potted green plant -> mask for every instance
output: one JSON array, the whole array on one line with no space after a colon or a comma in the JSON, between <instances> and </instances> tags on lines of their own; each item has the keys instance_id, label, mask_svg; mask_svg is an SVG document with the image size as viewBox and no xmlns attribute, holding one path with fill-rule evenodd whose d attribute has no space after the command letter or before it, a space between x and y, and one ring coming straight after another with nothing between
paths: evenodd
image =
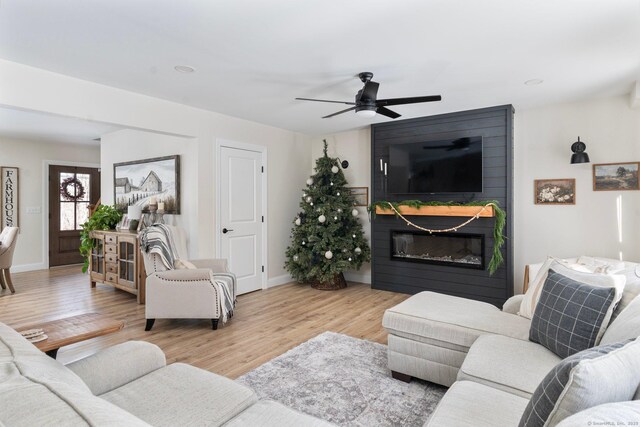
<instances>
[{"instance_id":1,"label":"potted green plant","mask_svg":"<svg viewBox=\"0 0 640 427\"><path fill-rule=\"evenodd\" d=\"M81 242L79 250L84 259L84 264L82 270L84 274L88 269L90 256L92 250L95 246L95 240L91 238L90 233L95 230L107 230L114 229L121 219L123 214L113 206L105 205L100 205L88 220L88 221L81 225L82 229L80 236Z\"/></svg>"}]
</instances>

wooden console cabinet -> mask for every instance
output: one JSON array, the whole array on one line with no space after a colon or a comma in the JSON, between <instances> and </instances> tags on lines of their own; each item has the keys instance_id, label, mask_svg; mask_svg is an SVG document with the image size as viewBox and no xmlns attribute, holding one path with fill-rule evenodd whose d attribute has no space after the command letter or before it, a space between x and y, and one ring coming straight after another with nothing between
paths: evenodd
<instances>
[{"instance_id":1,"label":"wooden console cabinet","mask_svg":"<svg viewBox=\"0 0 640 427\"><path fill-rule=\"evenodd\" d=\"M137 236L137 232L125 230L120 231L111 230L107 231L91 231L91 237L97 242L91 254L89 267L91 286L95 287L97 283L103 283L136 295L139 304L145 304L145 288L146 274Z\"/></svg>"}]
</instances>

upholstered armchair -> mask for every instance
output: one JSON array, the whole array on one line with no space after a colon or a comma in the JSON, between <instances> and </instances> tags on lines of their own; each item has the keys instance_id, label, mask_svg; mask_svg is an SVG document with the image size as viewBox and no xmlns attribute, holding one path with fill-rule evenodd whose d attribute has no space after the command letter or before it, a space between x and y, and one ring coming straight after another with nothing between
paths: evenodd
<instances>
[{"instance_id":1,"label":"upholstered armchair","mask_svg":"<svg viewBox=\"0 0 640 427\"><path fill-rule=\"evenodd\" d=\"M186 237L182 229L171 227L174 234L173 242L179 259L176 263L182 268L167 269L159 254L142 252L147 277L146 282L146 298L145 315L147 320L145 330L150 331L156 319L160 318L171 319L187 318L194 319L211 319L212 329L216 330L220 319L224 322L233 312L225 309L225 300L228 304L231 298L232 309L236 296L236 283L235 276L229 271L226 260L222 259L186 260Z\"/></svg>"},{"instance_id":2,"label":"upholstered armchair","mask_svg":"<svg viewBox=\"0 0 640 427\"><path fill-rule=\"evenodd\" d=\"M0 234L0 285L4 290L8 287L11 293L16 293L10 275L10 269L12 265L14 251L17 240L19 228L17 227L5 227Z\"/></svg>"}]
</instances>

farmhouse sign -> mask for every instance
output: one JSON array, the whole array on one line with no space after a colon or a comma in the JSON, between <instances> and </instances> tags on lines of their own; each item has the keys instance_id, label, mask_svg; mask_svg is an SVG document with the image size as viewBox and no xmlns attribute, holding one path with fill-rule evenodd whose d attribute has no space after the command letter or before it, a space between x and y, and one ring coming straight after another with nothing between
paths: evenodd
<instances>
[{"instance_id":1,"label":"farmhouse sign","mask_svg":"<svg viewBox=\"0 0 640 427\"><path fill-rule=\"evenodd\" d=\"M1 175L0 179L2 192L1 196L0 207L2 208L0 229L8 226L11 227L18 227L18 198L19 194L18 167L2 167L0 170Z\"/></svg>"}]
</instances>

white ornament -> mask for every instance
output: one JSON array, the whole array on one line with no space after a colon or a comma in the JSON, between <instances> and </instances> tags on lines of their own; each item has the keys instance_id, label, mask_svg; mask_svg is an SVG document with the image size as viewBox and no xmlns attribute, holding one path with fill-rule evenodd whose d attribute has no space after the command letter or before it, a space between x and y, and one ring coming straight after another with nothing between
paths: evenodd
<instances>
[{"instance_id":1,"label":"white ornament","mask_svg":"<svg viewBox=\"0 0 640 427\"><path fill-rule=\"evenodd\" d=\"M333 186L335 184L332 182L330 182L330 186Z\"/></svg>"},{"instance_id":2,"label":"white ornament","mask_svg":"<svg viewBox=\"0 0 640 427\"><path fill-rule=\"evenodd\" d=\"M352 236L355 240L356 236L354 233Z\"/></svg>"},{"instance_id":3,"label":"white ornament","mask_svg":"<svg viewBox=\"0 0 640 427\"><path fill-rule=\"evenodd\" d=\"M350 258L349 256L348 261L350 261L351 263L352 259L351 256Z\"/></svg>"},{"instance_id":4,"label":"white ornament","mask_svg":"<svg viewBox=\"0 0 640 427\"><path fill-rule=\"evenodd\" d=\"M345 253L347 252L347 249L342 249L342 252Z\"/></svg>"},{"instance_id":5,"label":"white ornament","mask_svg":"<svg viewBox=\"0 0 640 427\"><path fill-rule=\"evenodd\" d=\"M293 258L293 259L296 263L299 259L299 256L298 255L294 255Z\"/></svg>"},{"instance_id":6,"label":"white ornament","mask_svg":"<svg viewBox=\"0 0 640 427\"><path fill-rule=\"evenodd\" d=\"M362 251L360 247L356 247L354 251L357 255L361 254Z\"/></svg>"},{"instance_id":7,"label":"white ornament","mask_svg":"<svg viewBox=\"0 0 640 427\"><path fill-rule=\"evenodd\" d=\"M306 242L304 241L303 240L301 244L303 245L306 245Z\"/></svg>"},{"instance_id":8,"label":"white ornament","mask_svg":"<svg viewBox=\"0 0 640 427\"><path fill-rule=\"evenodd\" d=\"M338 195L336 196L340 196L341 193L339 192L335 193Z\"/></svg>"},{"instance_id":9,"label":"white ornament","mask_svg":"<svg viewBox=\"0 0 640 427\"><path fill-rule=\"evenodd\" d=\"M352 216L357 217L359 215L359 211L358 210L354 208L352 211Z\"/></svg>"},{"instance_id":10,"label":"white ornament","mask_svg":"<svg viewBox=\"0 0 640 427\"><path fill-rule=\"evenodd\" d=\"M326 221L326 217L324 215L320 215L318 218L318 220L320 223L324 223Z\"/></svg>"},{"instance_id":11,"label":"white ornament","mask_svg":"<svg viewBox=\"0 0 640 427\"><path fill-rule=\"evenodd\" d=\"M334 174L337 173L338 173L339 169L337 166L333 166L331 170Z\"/></svg>"},{"instance_id":12,"label":"white ornament","mask_svg":"<svg viewBox=\"0 0 640 427\"><path fill-rule=\"evenodd\" d=\"M310 202L310 206L313 206L314 205L313 202Z\"/></svg>"},{"instance_id":13,"label":"white ornament","mask_svg":"<svg viewBox=\"0 0 640 427\"><path fill-rule=\"evenodd\" d=\"M342 209L340 207L337 211L338 213L342 213Z\"/></svg>"},{"instance_id":14,"label":"white ornament","mask_svg":"<svg viewBox=\"0 0 640 427\"><path fill-rule=\"evenodd\" d=\"M306 199L307 202L311 202L312 201L312 197L310 196L309 195Z\"/></svg>"},{"instance_id":15,"label":"white ornament","mask_svg":"<svg viewBox=\"0 0 640 427\"><path fill-rule=\"evenodd\" d=\"M302 197L305 197L307 196L307 193L305 192L304 191L302 195L304 196Z\"/></svg>"},{"instance_id":16,"label":"white ornament","mask_svg":"<svg viewBox=\"0 0 640 427\"><path fill-rule=\"evenodd\" d=\"M328 259L332 259L333 255L334 254L330 251L326 251L328 252L325 252L325 258Z\"/></svg>"},{"instance_id":17,"label":"white ornament","mask_svg":"<svg viewBox=\"0 0 640 427\"><path fill-rule=\"evenodd\" d=\"M337 220L339 218L336 216L334 216L334 220Z\"/></svg>"},{"instance_id":18,"label":"white ornament","mask_svg":"<svg viewBox=\"0 0 640 427\"><path fill-rule=\"evenodd\" d=\"M313 180L314 179L310 178L306 180L307 185L311 186L313 184Z\"/></svg>"},{"instance_id":19,"label":"white ornament","mask_svg":"<svg viewBox=\"0 0 640 427\"><path fill-rule=\"evenodd\" d=\"M298 218L295 220L295 224L298 226L302 225L301 224L301 220L302 219Z\"/></svg>"}]
</instances>

